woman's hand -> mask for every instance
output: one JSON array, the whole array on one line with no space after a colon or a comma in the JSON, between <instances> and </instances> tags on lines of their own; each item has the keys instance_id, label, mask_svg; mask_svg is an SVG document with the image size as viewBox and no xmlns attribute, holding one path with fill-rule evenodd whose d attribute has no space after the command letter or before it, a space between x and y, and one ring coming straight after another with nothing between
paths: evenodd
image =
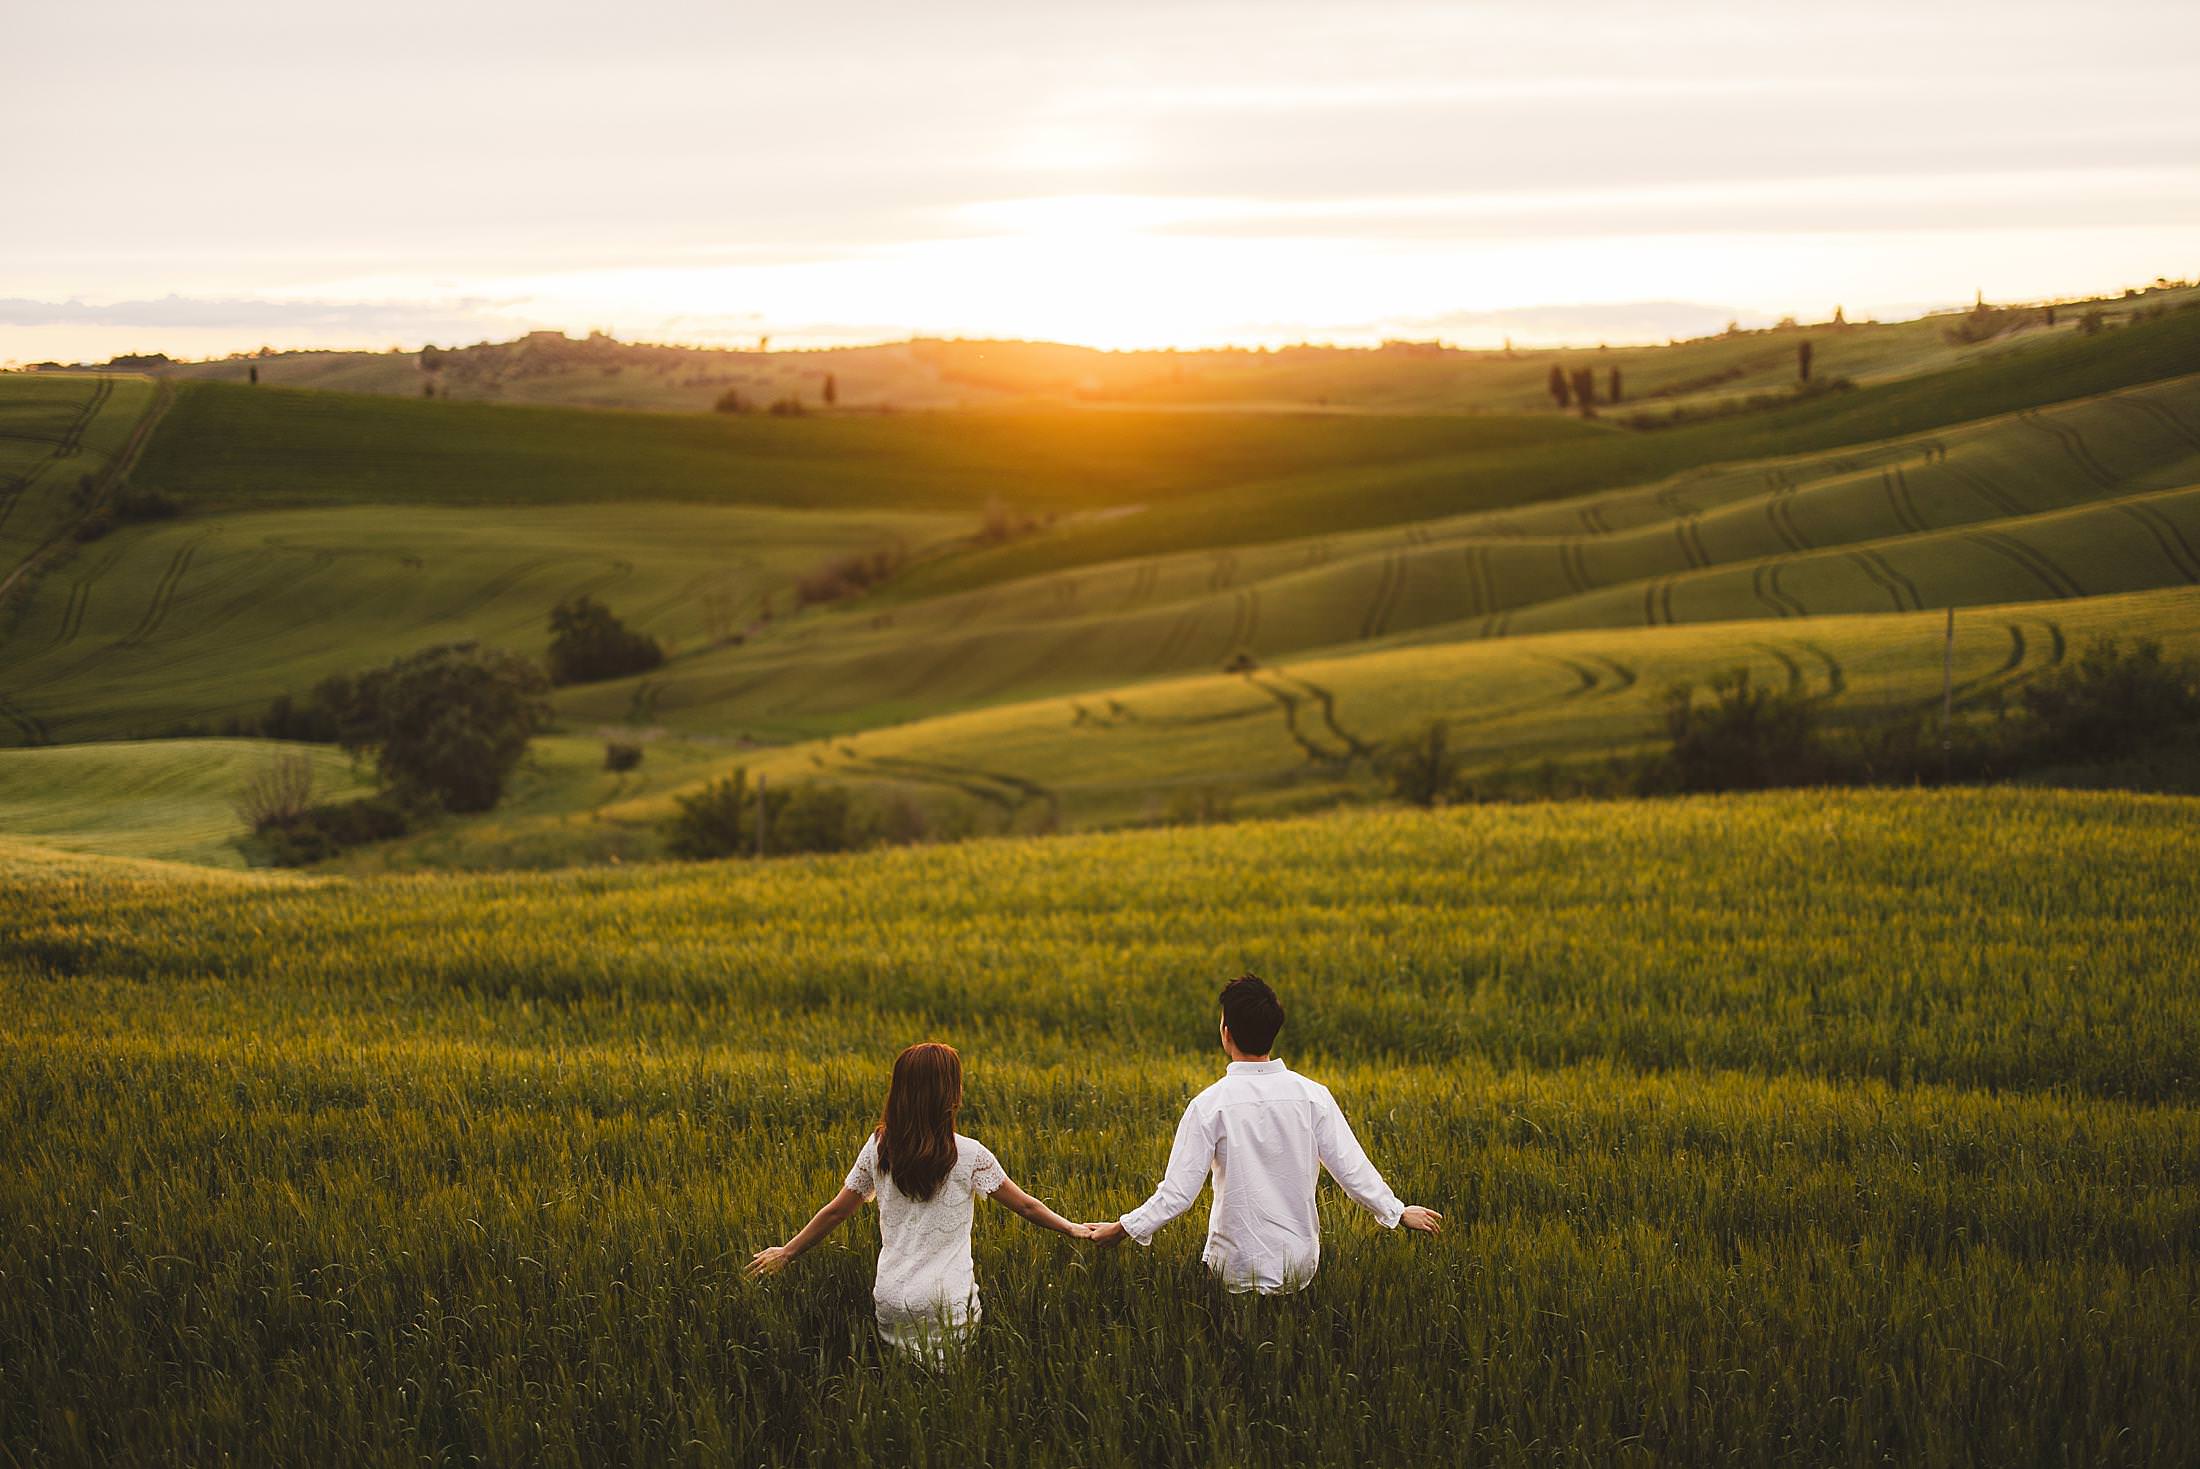
<instances>
[{"instance_id":1,"label":"woman's hand","mask_svg":"<svg viewBox=\"0 0 2200 1469\"><path fill-rule=\"evenodd\" d=\"M775 1274L786 1268L797 1256L786 1245L768 1247L755 1253L744 1273L751 1278Z\"/></svg>"},{"instance_id":2,"label":"woman's hand","mask_svg":"<svg viewBox=\"0 0 2200 1469\"><path fill-rule=\"evenodd\" d=\"M1399 1221L1404 1227L1433 1235L1440 1231L1443 1215L1424 1206L1406 1206Z\"/></svg>"}]
</instances>

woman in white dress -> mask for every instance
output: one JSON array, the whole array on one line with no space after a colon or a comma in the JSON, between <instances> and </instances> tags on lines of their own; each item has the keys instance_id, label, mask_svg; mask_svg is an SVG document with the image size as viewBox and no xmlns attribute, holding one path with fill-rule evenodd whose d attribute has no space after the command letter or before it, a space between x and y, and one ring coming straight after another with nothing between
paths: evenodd
<instances>
[{"instance_id":1,"label":"woman in white dress","mask_svg":"<svg viewBox=\"0 0 2200 1469\"><path fill-rule=\"evenodd\" d=\"M881 1335L893 1347L928 1358L964 1340L981 1315L970 1244L976 1196L987 1195L1035 1224L1082 1240L1091 1238L1091 1227L1067 1220L1011 1182L986 1146L954 1130L963 1097L960 1056L946 1044L928 1043L908 1048L896 1060L881 1122L861 1150L841 1190L788 1243L758 1251L747 1269L751 1276L777 1273L876 1196L880 1212L881 1248L873 1300Z\"/></svg>"}]
</instances>

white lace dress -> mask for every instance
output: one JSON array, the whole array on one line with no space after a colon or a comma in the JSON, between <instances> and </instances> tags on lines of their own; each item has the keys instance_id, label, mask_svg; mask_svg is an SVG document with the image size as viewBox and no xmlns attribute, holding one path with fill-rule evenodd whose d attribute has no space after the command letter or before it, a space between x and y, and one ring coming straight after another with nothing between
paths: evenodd
<instances>
[{"instance_id":1,"label":"white lace dress","mask_svg":"<svg viewBox=\"0 0 2200 1469\"><path fill-rule=\"evenodd\" d=\"M1008 1180L998 1161L984 1145L957 1133L957 1161L927 1201L904 1194L878 1163L878 1140L875 1133L866 1142L845 1182L846 1188L878 1202L882 1244L873 1299L881 1336L896 1348L921 1354L964 1336L980 1317L980 1298L975 1282L971 1243L975 1196L992 1193Z\"/></svg>"}]
</instances>

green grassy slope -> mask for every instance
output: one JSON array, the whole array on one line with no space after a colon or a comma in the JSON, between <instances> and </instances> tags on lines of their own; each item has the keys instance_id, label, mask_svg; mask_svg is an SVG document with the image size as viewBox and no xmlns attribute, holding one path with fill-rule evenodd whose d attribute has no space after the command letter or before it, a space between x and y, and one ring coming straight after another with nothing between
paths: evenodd
<instances>
[{"instance_id":1,"label":"green grassy slope","mask_svg":"<svg viewBox=\"0 0 2200 1469\"><path fill-rule=\"evenodd\" d=\"M126 458L140 446L139 435L158 396L149 378L121 375L0 375L0 638L4 638L21 593L62 549L70 527L85 513L87 498L107 489Z\"/></svg>"},{"instance_id":2,"label":"green grassy slope","mask_svg":"<svg viewBox=\"0 0 2200 1469\"><path fill-rule=\"evenodd\" d=\"M142 734L254 711L280 692L303 693L329 673L355 671L432 643L473 637L539 655L548 642L548 611L563 596L593 593L663 638L675 653L705 636L711 598L720 598L736 629L758 616L767 597L790 609L792 581L834 555L901 543L919 546L966 529L967 518L872 512L831 513L654 504L552 505L535 509L359 506L190 516L112 534L54 575L5 643L9 659L0 675L0 712L13 711L18 741L36 743Z\"/></svg>"},{"instance_id":3,"label":"green grassy slope","mask_svg":"<svg viewBox=\"0 0 2200 1469\"><path fill-rule=\"evenodd\" d=\"M303 754L313 762L315 799L340 801L372 788L339 751L326 747L253 740L173 740L0 750L0 833L62 850L235 868L247 865L237 844L248 832L233 805L246 782L266 771L279 753Z\"/></svg>"},{"instance_id":4,"label":"green grassy slope","mask_svg":"<svg viewBox=\"0 0 2200 1469\"><path fill-rule=\"evenodd\" d=\"M814 618L742 648L704 652L649 677L655 715L679 729L740 726L783 733L870 726L923 712L1216 669L1238 653L1271 659L1398 638L1447 639L1595 627L1990 604L2184 585L2200 577L2200 431L2200 377L2188 377L1887 442L1716 467L1582 498L1389 528L1138 559ZM566 707L597 719L617 718L633 683L574 693Z\"/></svg>"},{"instance_id":5,"label":"green grassy slope","mask_svg":"<svg viewBox=\"0 0 2200 1469\"><path fill-rule=\"evenodd\" d=\"M531 806L358 853L342 865L359 872L434 866L477 868L642 858L661 850L659 830L676 794L742 767L777 784L813 780L845 785L875 799L910 798L946 833L1095 828L1160 820L1185 796L1215 795L1239 817L1308 810L1382 795L1375 752L1440 718L1470 780L1642 754L1661 744L1664 689L1746 666L1759 681L1804 692L1828 725L1866 726L1940 708L1945 614L1927 611L1619 629L1410 645L1278 661L1246 674L1207 673L928 718L770 749L722 750L709 760L670 740L684 779L625 796L586 772L593 745L565 757L576 773L542 785ZM1958 612L1953 653L1953 703L1961 720L1995 720L2017 705L2025 683L2102 635L2160 638L2171 650L2200 656L2200 587L1987 607Z\"/></svg>"},{"instance_id":6,"label":"green grassy slope","mask_svg":"<svg viewBox=\"0 0 2200 1469\"><path fill-rule=\"evenodd\" d=\"M2193 801L2055 793L1811 793L1740 799L1404 813L768 864L433 880L279 881L0 849L0 1111L26 1122L0 1183L0 1426L25 1460L598 1463L675 1460L1184 1465L1450 1462L1923 1463L2180 1462L2200 1381L2199 995L2186 979L2200 934L2200 827ZM1250 966L1283 988L1287 1060L1330 1085L1389 1182L1449 1217L1434 1240L1384 1233L1324 1185L1322 1269L1309 1294L1245 1315L1202 1278L1199 1210L1141 1248L1092 1256L981 1205L974 1248L985 1318L966 1372L922 1373L884 1359L868 1323L877 1234L869 1214L768 1284L737 1271L834 1191L876 1113L894 1049L920 1036L956 1043L968 1063L964 1130L988 1143L1019 1182L1077 1218L1112 1216L1153 1186L1183 1102L1215 1076L1214 978Z\"/></svg>"},{"instance_id":7,"label":"green grassy slope","mask_svg":"<svg viewBox=\"0 0 2200 1469\"><path fill-rule=\"evenodd\" d=\"M1588 427L1558 418L1360 418L1314 415L1091 414L1057 410L807 417L627 414L187 384L151 448L137 478L196 505L224 508L358 502L393 504L544 504L646 500L807 508L979 509L995 498L1027 513L1072 511L1194 496L1256 482L1436 462L1527 445L1572 444L1597 436Z\"/></svg>"}]
</instances>

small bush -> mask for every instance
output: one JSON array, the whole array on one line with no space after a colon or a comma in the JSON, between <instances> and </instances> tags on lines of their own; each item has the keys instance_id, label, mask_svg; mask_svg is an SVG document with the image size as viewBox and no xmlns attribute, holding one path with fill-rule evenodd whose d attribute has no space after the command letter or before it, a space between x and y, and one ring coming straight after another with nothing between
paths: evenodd
<instances>
[{"instance_id":1,"label":"small bush","mask_svg":"<svg viewBox=\"0 0 2200 1469\"><path fill-rule=\"evenodd\" d=\"M639 744L612 742L606 744L603 769L610 772L623 773L637 769L643 761L643 749Z\"/></svg>"},{"instance_id":2,"label":"small bush","mask_svg":"<svg viewBox=\"0 0 2200 1469\"><path fill-rule=\"evenodd\" d=\"M260 832L269 860L278 866L302 866L334 857L346 849L405 835L425 811L389 794L380 794L351 801L309 808L290 821Z\"/></svg>"},{"instance_id":3,"label":"small bush","mask_svg":"<svg viewBox=\"0 0 2200 1469\"><path fill-rule=\"evenodd\" d=\"M310 759L301 753L276 753L267 768L247 780L233 805L239 817L255 833L298 822L311 804L315 776Z\"/></svg>"},{"instance_id":4,"label":"small bush","mask_svg":"<svg viewBox=\"0 0 2200 1469\"><path fill-rule=\"evenodd\" d=\"M1171 794L1164 815L1165 824L1179 826L1229 823L1234 813L1234 800L1227 790L1212 786L1204 786L1196 789L1179 789Z\"/></svg>"},{"instance_id":5,"label":"small bush","mask_svg":"<svg viewBox=\"0 0 2200 1469\"><path fill-rule=\"evenodd\" d=\"M1827 774L1828 756L1819 740L1812 705L1801 693L1754 684L1746 667L1717 676L1711 683L1712 702L1699 705L1692 685L1678 684L1667 690L1665 717L1673 748L1644 774L1651 788L1690 791L1753 789L1812 783Z\"/></svg>"},{"instance_id":6,"label":"small bush","mask_svg":"<svg viewBox=\"0 0 2200 1469\"><path fill-rule=\"evenodd\" d=\"M692 860L705 860L746 854L754 849L754 797L748 786L745 769L736 769L731 775L711 783L698 792L676 797L676 813L664 826L666 849L672 856Z\"/></svg>"},{"instance_id":7,"label":"small bush","mask_svg":"<svg viewBox=\"0 0 2200 1469\"><path fill-rule=\"evenodd\" d=\"M766 804L769 823L765 836L767 851L774 854L846 851L856 845L851 796L843 786L806 782L782 793L774 790Z\"/></svg>"},{"instance_id":8,"label":"small bush","mask_svg":"<svg viewBox=\"0 0 2200 1469\"><path fill-rule=\"evenodd\" d=\"M1434 807L1452 795L1459 773L1457 756L1448 745L1448 725L1441 719L1429 721L1415 737L1397 742L1382 755L1380 766L1394 796L1421 807Z\"/></svg>"},{"instance_id":9,"label":"small bush","mask_svg":"<svg viewBox=\"0 0 2200 1469\"><path fill-rule=\"evenodd\" d=\"M2025 755L2038 762L2100 759L2124 755L2178 727L2200 720L2200 665L2189 659L2167 658L2159 641L2144 638L2127 650L2117 637L2108 636L2093 640L2079 658L2041 675L2022 691L2022 717L2016 737L2026 745Z\"/></svg>"}]
</instances>

